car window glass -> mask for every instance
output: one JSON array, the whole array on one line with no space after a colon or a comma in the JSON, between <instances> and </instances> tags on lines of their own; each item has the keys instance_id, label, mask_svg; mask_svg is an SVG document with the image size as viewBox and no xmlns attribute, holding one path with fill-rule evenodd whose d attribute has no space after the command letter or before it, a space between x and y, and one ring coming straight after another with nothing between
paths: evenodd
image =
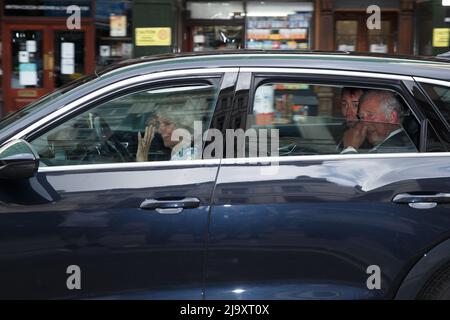
<instances>
[{"instance_id":1,"label":"car window glass","mask_svg":"<svg viewBox=\"0 0 450 320\"><path fill-rule=\"evenodd\" d=\"M201 158L201 146L193 145L193 132L195 122L207 129L209 125L217 98L218 86L208 83L166 86L136 92L107 101L61 124L35 139L31 144L40 155L42 164L47 166L129 162L142 161L189 160Z\"/></svg>"},{"instance_id":2,"label":"car window glass","mask_svg":"<svg viewBox=\"0 0 450 320\"><path fill-rule=\"evenodd\" d=\"M338 86L318 85L303 83L266 83L257 87L253 101L253 110L247 120L247 129L268 129L269 145L267 149L270 156L276 153L281 156L365 153L388 153L417 152L420 134L419 124L401 98L394 92L387 90ZM275 137L270 135L270 130L277 130L278 145L271 142ZM246 146L250 145L250 138Z\"/></svg>"},{"instance_id":3,"label":"car window glass","mask_svg":"<svg viewBox=\"0 0 450 320\"><path fill-rule=\"evenodd\" d=\"M442 115L449 125L450 123L450 87L428 84L422 83L422 85L425 90L439 110Z\"/></svg>"}]
</instances>

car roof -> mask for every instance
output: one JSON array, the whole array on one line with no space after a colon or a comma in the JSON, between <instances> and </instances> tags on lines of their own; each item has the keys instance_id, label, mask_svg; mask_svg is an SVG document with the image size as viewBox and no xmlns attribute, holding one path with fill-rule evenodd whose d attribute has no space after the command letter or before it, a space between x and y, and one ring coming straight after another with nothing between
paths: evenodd
<instances>
[{"instance_id":1,"label":"car roof","mask_svg":"<svg viewBox=\"0 0 450 320\"><path fill-rule=\"evenodd\" d=\"M197 68L238 67L249 67L306 68L351 71L373 72L387 74L422 77L444 80L450 80L450 60L433 57L427 57L345 52L303 51L269 51L247 50L230 50L228 51L198 52L190 53L158 55L127 60L99 71L97 75L104 78L112 76L122 78L158 71Z\"/></svg>"},{"instance_id":2,"label":"car roof","mask_svg":"<svg viewBox=\"0 0 450 320\"><path fill-rule=\"evenodd\" d=\"M345 52L289 51L268 51L241 50L237 51L221 51L194 53L172 54L158 55L127 60L109 67L87 78L88 81L77 80L74 90L69 91L50 103L40 111L20 119L20 125L14 125L0 132L0 140L12 136L24 127L28 126L48 114L79 98L114 82L141 75L164 71L189 69L231 67L252 67L301 68L371 72L422 77L450 81L450 65L449 60L436 58L408 56L391 56L379 54L364 54Z\"/></svg>"}]
</instances>

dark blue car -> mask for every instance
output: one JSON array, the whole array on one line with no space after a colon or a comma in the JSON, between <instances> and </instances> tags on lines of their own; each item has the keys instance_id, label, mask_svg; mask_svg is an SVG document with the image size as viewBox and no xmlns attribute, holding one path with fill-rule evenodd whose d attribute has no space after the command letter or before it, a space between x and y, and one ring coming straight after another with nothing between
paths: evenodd
<instances>
[{"instance_id":1,"label":"dark blue car","mask_svg":"<svg viewBox=\"0 0 450 320\"><path fill-rule=\"evenodd\" d=\"M340 53L295 53L245 51L210 54L168 55L127 61L66 86L0 121L0 298L226 299L450 299L450 79L450 65L443 60Z\"/></svg>"}]
</instances>

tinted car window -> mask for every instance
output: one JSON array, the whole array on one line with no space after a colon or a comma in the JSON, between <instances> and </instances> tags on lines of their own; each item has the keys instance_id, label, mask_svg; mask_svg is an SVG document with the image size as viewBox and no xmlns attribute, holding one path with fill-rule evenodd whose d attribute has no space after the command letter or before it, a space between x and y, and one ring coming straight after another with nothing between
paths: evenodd
<instances>
[{"instance_id":1,"label":"tinted car window","mask_svg":"<svg viewBox=\"0 0 450 320\"><path fill-rule=\"evenodd\" d=\"M317 85L302 83L266 83L261 85L256 89L253 105L253 111L247 122L247 129L274 129L278 131L279 139L278 151L280 156L333 154L352 153L384 153L417 152L417 148L414 142L420 135L419 124L411 114L407 106L397 94L391 91L339 86ZM415 137L411 138L411 132Z\"/></svg>"},{"instance_id":2,"label":"tinted car window","mask_svg":"<svg viewBox=\"0 0 450 320\"><path fill-rule=\"evenodd\" d=\"M434 103L436 105L448 124L450 124L450 88L448 87L423 83L421 84Z\"/></svg>"},{"instance_id":3,"label":"tinted car window","mask_svg":"<svg viewBox=\"0 0 450 320\"><path fill-rule=\"evenodd\" d=\"M197 122L205 128L209 125L217 98L218 90L216 85L202 83L195 85L177 85L135 92L103 103L63 123L37 138L30 143L40 155L42 164L46 166L146 161L179 160L198 159L201 155L201 150L192 144L190 139L171 136L181 130L193 137L194 123Z\"/></svg>"}]
</instances>

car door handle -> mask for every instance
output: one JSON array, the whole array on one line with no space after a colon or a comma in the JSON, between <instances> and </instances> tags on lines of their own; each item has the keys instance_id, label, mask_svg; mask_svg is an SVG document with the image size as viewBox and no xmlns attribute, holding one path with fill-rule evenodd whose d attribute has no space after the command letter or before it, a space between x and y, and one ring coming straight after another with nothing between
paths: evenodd
<instances>
[{"instance_id":1,"label":"car door handle","mask_svg":"<svg viewBox=\"0 0 450 320\"><path fill-rule=\"evenodd\" d=\"M200 206L200 200L197 198L189 197L179 199L146 199L140 204L140 208L146 210L154 210L162 214L175 214L179 213L183 211L183 209L196 208Z\"/></svg>"},{"instance_id":2,"label":"car door handle","mask_svg":"<svg viewBox=\"0 0 450 320\"><path fill-rule=\"evenodd\" d=\"M400 204L408 204L410 207L418 209L427 209L436 207L438 203L450 203L450 193L423 194L416 194L402 193L396 195L392 200L392 202Z\"/></svg>"}]
</instances>

